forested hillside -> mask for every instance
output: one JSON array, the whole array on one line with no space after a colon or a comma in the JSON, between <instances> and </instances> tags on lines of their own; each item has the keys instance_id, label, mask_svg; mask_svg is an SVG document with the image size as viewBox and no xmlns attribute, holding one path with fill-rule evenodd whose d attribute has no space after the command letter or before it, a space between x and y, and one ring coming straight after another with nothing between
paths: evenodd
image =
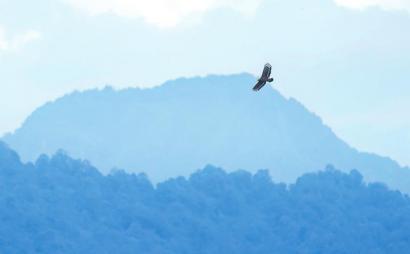
<instances>
[{"instance_id":1,"label":"forested hillside","mask_svg":"<svg viewBox=\"0 0 410 254\"><path fill-rule=\"evenodd\" d=\"M117 171L105 176L87 162L71 159L61 151L52 157L42 156L33 164L22 164L17 154L0 143L0 253L155 253L174 254L193 253L244 253L376 253L403 254L410 249L410 199L397 191L391 191L379 183L364 184L361 175L356 170L346 174L329 167L322 172L307 174L299 178L295 184L289 186L273 182L267 171L261 170L254 174L244 171L228 173L221 169L209 166L193 174L188 178L179 177L162 182L155 186L142 174L138 175Z\"/></svg>"}]
</instances>

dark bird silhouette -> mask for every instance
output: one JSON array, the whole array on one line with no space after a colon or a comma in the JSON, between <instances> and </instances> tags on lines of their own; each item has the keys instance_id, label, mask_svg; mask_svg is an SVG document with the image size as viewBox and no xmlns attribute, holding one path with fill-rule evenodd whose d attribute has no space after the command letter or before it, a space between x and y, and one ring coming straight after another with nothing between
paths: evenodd
<instances>
[{"instance_id":1,"label":"dark bird silhouette","mask_svg":"<svg viewBox=\"0 0 410 254\"><path fill-rule=\"evenodd\" d=\"M266 85L267 82L273 82L274 79L272 78L270 78L272 67L268 62L267 64L265 64L262 75L258 80L258 81L254 87L253 88L254 91L259 91L262 87Z\"/></svg>"}]
</instances>

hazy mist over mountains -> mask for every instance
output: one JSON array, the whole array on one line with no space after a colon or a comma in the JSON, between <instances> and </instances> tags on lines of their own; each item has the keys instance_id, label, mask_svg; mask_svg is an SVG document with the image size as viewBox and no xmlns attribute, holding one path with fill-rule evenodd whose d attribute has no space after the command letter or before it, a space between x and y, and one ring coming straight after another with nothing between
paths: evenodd
<instances>
[{"instance_id":1,"label":"hazy mist over mountains","mask_svg":"<svg viewBox=\"0 0 410 254\"><path fill-rule=\"evenodd\" d=\"M332 254L410 254L410 32L410 0L68 0L0 1L0 198L0 254ZM252 89L258 79L270 81L268 73L275 80L256 93Z\"/></svg>"},{"instance_id":2,"label":"hazy mist over mountains","mask_svg":"<svg viewBox=\"0 0 410 254\"><path fill-rule=\"evenodd\" d=\"M259 93L251 92L251 86L256 78L247 74L226 76L208 76L204 78L179 79L167 82L161 86L149 89L141 89L133 88L117 91L110 88L72 93L39 108L24 122L23 126L3 139L26 160L34 161L41 153L52 154L61 148L73 157L87 159L107 174L112 168L123 168L132 172L146 172L149 178L156 182L180 175L187 176L195 170L209 164L220 166L229 171L240 169L246 169L255 172L260 169L269 169L270 173L275 181L293 181L304 173L321 169L330 164L347 171L357 169L364 175L365 180L386 182L390 187L410 192L410 169L402 168L394 161L377 155L359 152L338 138L319 118L293 99L286 99L274 89L266 87Z\"/></svg>"}]
</instances>

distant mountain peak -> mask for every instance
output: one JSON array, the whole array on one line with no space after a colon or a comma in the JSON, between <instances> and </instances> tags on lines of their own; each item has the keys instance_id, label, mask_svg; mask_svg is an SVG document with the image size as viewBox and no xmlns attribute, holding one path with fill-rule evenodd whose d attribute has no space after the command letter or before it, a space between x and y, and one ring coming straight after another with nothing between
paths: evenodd
<instances>
[{"instance_id":1,"label":"distant mountain peak","mask_svg":"<svg viewBox=\"0 0 410 254\"><path fill-rule=\"evenodd\" d=\"M329 127L323 124L322 120L294 99L284 97L273 87L267 86L257 94L251 90L256 78L249 74L244 73L233 75L212 75L205 77L182 78L166 82L162 85L148 89L132 88L118 90L107 88L72 93L45 105L36 110L14 134L6 136L4 140L19 152L24 160L34 161L41 153L52 154L59 149L64 149L75 157L87 159L105 172L109 172L113 168L125 168L131 171L144 172L156 182L178 175L188 175L195 169L211 163L229 170L245 168L254 172L260 169L269 169L271 174L276 181L293 181L301 174L323 168L330 163L344 170L358 169L368 181L385 181L394 188L409 191L410 181L409 170L400 168L394 161L375 155L358 152L336 136Z\"/></svg>"}]
</instances>

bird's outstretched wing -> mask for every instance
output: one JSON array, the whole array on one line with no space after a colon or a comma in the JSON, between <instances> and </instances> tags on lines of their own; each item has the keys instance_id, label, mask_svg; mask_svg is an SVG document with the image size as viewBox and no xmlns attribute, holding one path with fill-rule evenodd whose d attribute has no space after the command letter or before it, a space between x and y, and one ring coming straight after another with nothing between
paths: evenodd
<instances>
[{"instance_id":1,"label":"bird's outstretched wing","mask_svg":"<svg viewBox=\"0 0 410 254\"><path fill-rule=\"evenodd\" d=\"M265 80L269 79L269 78L271 74L272 67L268 62L266 65L265 63L264 69L262 75L262 77L261 78Z\"/></svg>"},{"instance_id":2,"label":"bird's outstretched wing","mask_svg":"<svg viewBox=\"0 0 410 254\"><path fill-rule=\"evenodd\" d=\"M258 80L257 84L253 87L254 92L255 91L259 91L266 83L265 81Z\"/></svg>"}]
</instances>

